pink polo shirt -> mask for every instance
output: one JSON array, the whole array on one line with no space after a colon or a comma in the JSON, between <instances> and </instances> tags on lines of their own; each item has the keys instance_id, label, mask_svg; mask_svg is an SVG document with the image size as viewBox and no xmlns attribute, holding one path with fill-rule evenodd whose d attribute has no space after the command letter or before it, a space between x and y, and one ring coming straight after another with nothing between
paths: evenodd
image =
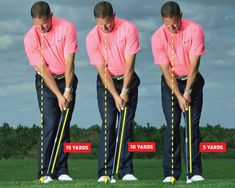
<instances>
[{"instance_id":1,"label":"pink polo shirt","mask_svg":"<svg viewBox=\"0 0 235 188\"><path fill-rule=\"evenodd\" d=\"M106 51L107 55L107 63L108 71L111 76L121 75L124 74L125 69L126 65L125 59L125 55L132 55L137 53L140 49L138 33L137 29L134 24L128 21L119 18L115 18L115 25L113 31L107 34L107 47ZM86 40L87 52L90 60L90 64L95 65L100 64L104 64L105 46L104 36L104 32L100 30L96 25L88 34Z\"/></svg>"},{"instance_id":2,"label":"pink polo shirt","mask_svg":"<svg viewBox=\"0 0 235 188\"><path fill-rule=\"evenodd\" d=\"M47 33L43 34L43 54L44 60L47 65L48 69L51 74L63 74L65 70L65 60L64 55L74 53L78 51L77 42L76 30L73 24L63 19L59 18L54 18L53 16L52 21L52 28ZM30 64L35 67L36 71L38 71L36 68L37 65L40 65L41 61L40 46L40 34L37 30L35 25L25 34L24 40L25 50Z\"/></svg>"},{"instance_id":3,"label":"pink polo shirt","mask_svg":"<svg viewBox=\"0 0 235 188\"><path fill-rule=\"evenodd\" d=\"M190 64L190 55L201 55L205 54L204 37L204 33L200 25L186 19L182 19L182 24L180 30L176 33L174 33L174 49L173 54L174 58L173 63L174 61L174 75L177 76L188 75L189 68ZM172 35L163 24L158 30L156 30L152 37L152 51L154 58L155 64L170 64L170 60L172 59Z\"/></svg>"}]
</instances>

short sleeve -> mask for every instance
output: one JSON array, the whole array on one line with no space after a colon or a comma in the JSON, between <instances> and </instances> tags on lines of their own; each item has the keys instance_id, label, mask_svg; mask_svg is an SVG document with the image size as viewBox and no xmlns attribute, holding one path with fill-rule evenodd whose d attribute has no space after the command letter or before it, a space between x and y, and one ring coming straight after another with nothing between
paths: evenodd
<instances>
[{"instance_id":1,"label":"short sleeve","mask_svg":"<svg viewBox=\"0 0 235 188\"><path fill-rule=\"evenodd\" d=\"M197 27L195 27L192 37L192 44L190 52L191 55L203 55L205 52L204 37L204 33L202 28L200 27L202 26L197 25Z\"/></svg>"},{"instance_id":2,"label":"short sleeve","mask_svg":"<svg viewBox=\"0 0 235 188\"><path fill-rule=\"evenodd\" d=\"M154 63L157 64L169 64L169 57L168 59L166 48L165 50L163 39L160 38L160 35L157 30L153 35L151 40L152 52L154 59Z\"/></svg>"},{"instance_id":3,"label":"short sleeve","mask_svg":"<svg viewBox=\"0 0 235 188\"><path fill-rule=\"evenodd\" d=\"M98 41L96 40L94 36L92 36L92 33L89 33L86 38L86 46L87 52L90 62L90 64L95 65L100 64L104 64L104 59L99 47Z\"/></svg>"},{"instance_id":4,"label":"short sleeve","mask_svg":"<svg viewBox=\"0 0 235 188\"><path fill-rule=\"evenodd\" d=\"M126 55L135 54L139 51L140 51L140 45L139 40L138 31L135 25L134 24L130 24L130 26L129 26L126 38L126 44L125 53Z\"/></svg>"},{"instance_id":5,"label":"short sleeve","mask_svg":"<svg viewBox=\"0 0 235 188\"><path fill-rule=\"evenodd\" d=\"M69 22L65 37L65 41L64 54L74 53L78 51L77 38L76 29L74 25L70 23Z\"/></svg>"},{"instance_id":6,"label":"short sleeve","mask_svg":"<svg viewBox=\"0 0 235 188\"><path fill-rule=\"evenodd\" d=\"M35 40L33 40L30 36L26 35L24 39L24 45L26 54L28 58L30 64L36 68L39 64L40 65L41 58L40 49Z\"/></svg>"}]
</instances>

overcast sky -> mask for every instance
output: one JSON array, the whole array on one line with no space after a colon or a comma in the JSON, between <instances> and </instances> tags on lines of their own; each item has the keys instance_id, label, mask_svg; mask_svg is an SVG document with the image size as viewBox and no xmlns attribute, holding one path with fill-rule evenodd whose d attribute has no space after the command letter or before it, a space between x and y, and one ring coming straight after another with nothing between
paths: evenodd
<instances>
[{"instance_id":1,"label":"overcast sky","mask_svg":"<svg viewBox=\"0 0 235 188\"><path fill-rule=\"evenodd\" d=\"M207 53L201 59L200 71L204 76L206 83L204 89L204 104L200 126L204 126L208 123L213 125L220 124L225 127L231 128L235 128L234 122L235 104L235 89L234 85L235 77L235 1L231 0L182 0L178 2L181 7L183 13L183 17L190 19L202 25L205 32L206 47ZM30 17L30 7L36 1L31 1L1 0L0 5L0 98L0 124L7 122L13 126L21 124L29 126L40 123L40 117L37 104L36 93L34 85L34 79L35 71L29 64L25 54L23 43L23 37L32 25L32 21ZM139 101L136 116L136 121L140 124L144 125L148 122L153 126L161 126L165 121L161 106L160 77L161 74L159 68L154 65L151 50L150 40L153 33L162 23L160 16L160 7L166 1L160 0L113 0L112 3L117 16L132 21L137 25L139 32L142 50L137 56L136 63L136 71L141 80L141 84L139 88ZM85 48L85 38L90 29L95 25L95 21L93 17L93 11L94 5L99 1L91 0L52 0L48 1L55 16L64 18L74 23L76 27L78 35L78 39L79 51L76 55L76 67L75 71L79 80L76 105L73 117L72 124L76 123L80 127L88 127L92 125L101 123L97 105L96 94L96 69L90 65L88 59Z\"/></svg>"}]
</instances>

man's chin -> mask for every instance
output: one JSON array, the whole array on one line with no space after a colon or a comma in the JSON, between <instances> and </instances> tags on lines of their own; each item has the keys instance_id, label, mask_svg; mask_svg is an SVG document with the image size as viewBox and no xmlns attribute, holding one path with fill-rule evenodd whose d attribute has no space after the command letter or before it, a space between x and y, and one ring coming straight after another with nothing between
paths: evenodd
<instances>
[{"instance_id":1,"label":"man's chin","mask_svg":"<svg viewBox=\"0 0 235 188\"><path fill-rule=\"evenodd\" d=\"M102 30L102 32L107 34L108 33L112 32L112 30Z\"/></svg>"},{"instance_id":2,"label":"man's chin","mask_svg":"<svg viewBox=\"0 0 235 188\"><path fill-rule=\"evenodd\" d=\"M38 32L42 34L44 34L50 31L50 29L46 30L39 30L38 28Z\"/></svg>"},{"instance_id":3,"label":"man's chin","mask_svg":"<svg viewBox=\"0 0 235 188\"><path fill-rule=\"evenodd\" d=\"M169 32L174 33L178 33L178 30L172 30Z\"/></svg>"}]
</instances>

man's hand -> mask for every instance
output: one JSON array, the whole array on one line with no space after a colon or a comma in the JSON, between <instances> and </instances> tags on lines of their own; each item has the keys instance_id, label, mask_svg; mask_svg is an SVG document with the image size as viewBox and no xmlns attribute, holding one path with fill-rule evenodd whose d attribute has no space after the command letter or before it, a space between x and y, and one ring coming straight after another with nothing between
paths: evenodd
<instances>
[{"instance_id":1,"label":"man's hand","mask_svg":"<svg viewBox=\"0 0 235 188\"><path fill-rule=\"evenodd\" d=\"M127 101L128 103L129 97L127 92L122 92L121 91L120 96L123 100L125 103L126 105Z\"/></svg>"},{"instance_id":2,"label":"man's hand","mask_svg":"<svg viewBox=\"0 0 235 188\"><path fill-rule=\"evenodd\" d=\"M117 108L120 113L122 109L123 110L125 106L125 101L118 95L114 97L116 108Z\"/></svg>"},{"instance_id":3,"label":"man's hand","mask_svg":"<svg viewBox=\"0 0 235 188\"><path fill-rule=\"evenodd\" d=\"M67 109L69 105L69 101L62 95L61 94L58 98L57 96L58 101L58 105L59 105L61 111L66 110Z\"/></svg>"},{"instance_id":4,"label":"man's hand","mask_svg":"<svg viewBox=\"0 0 235 188\"><path fill-rule=\"evenodd\" d=\"M189 103L186 98L185 98L182 96L181 95L178 99L179 104L182 111L184 112L188 110Z\"/></svg>"},{"instance_id":5,"label":"man's hand","mask_svg":"<svg viewBox=\"0 0 235 188\"><path fill-rule=\"evenodd\" d=\"M187 92L184 92L183 96L187 101L189 104L191 101L191 94Z\"/></svg>"},{"instance_id":6,"label":"man's hand","mask_svg":"<svg viewBox=\"0 0 235 188\"><path fill-rule=\"evenodd\" d=\"M72 100L72 92L70 91L65 90L63 95L68 102L71 102Z\"/></svg>"}]
</instances>

